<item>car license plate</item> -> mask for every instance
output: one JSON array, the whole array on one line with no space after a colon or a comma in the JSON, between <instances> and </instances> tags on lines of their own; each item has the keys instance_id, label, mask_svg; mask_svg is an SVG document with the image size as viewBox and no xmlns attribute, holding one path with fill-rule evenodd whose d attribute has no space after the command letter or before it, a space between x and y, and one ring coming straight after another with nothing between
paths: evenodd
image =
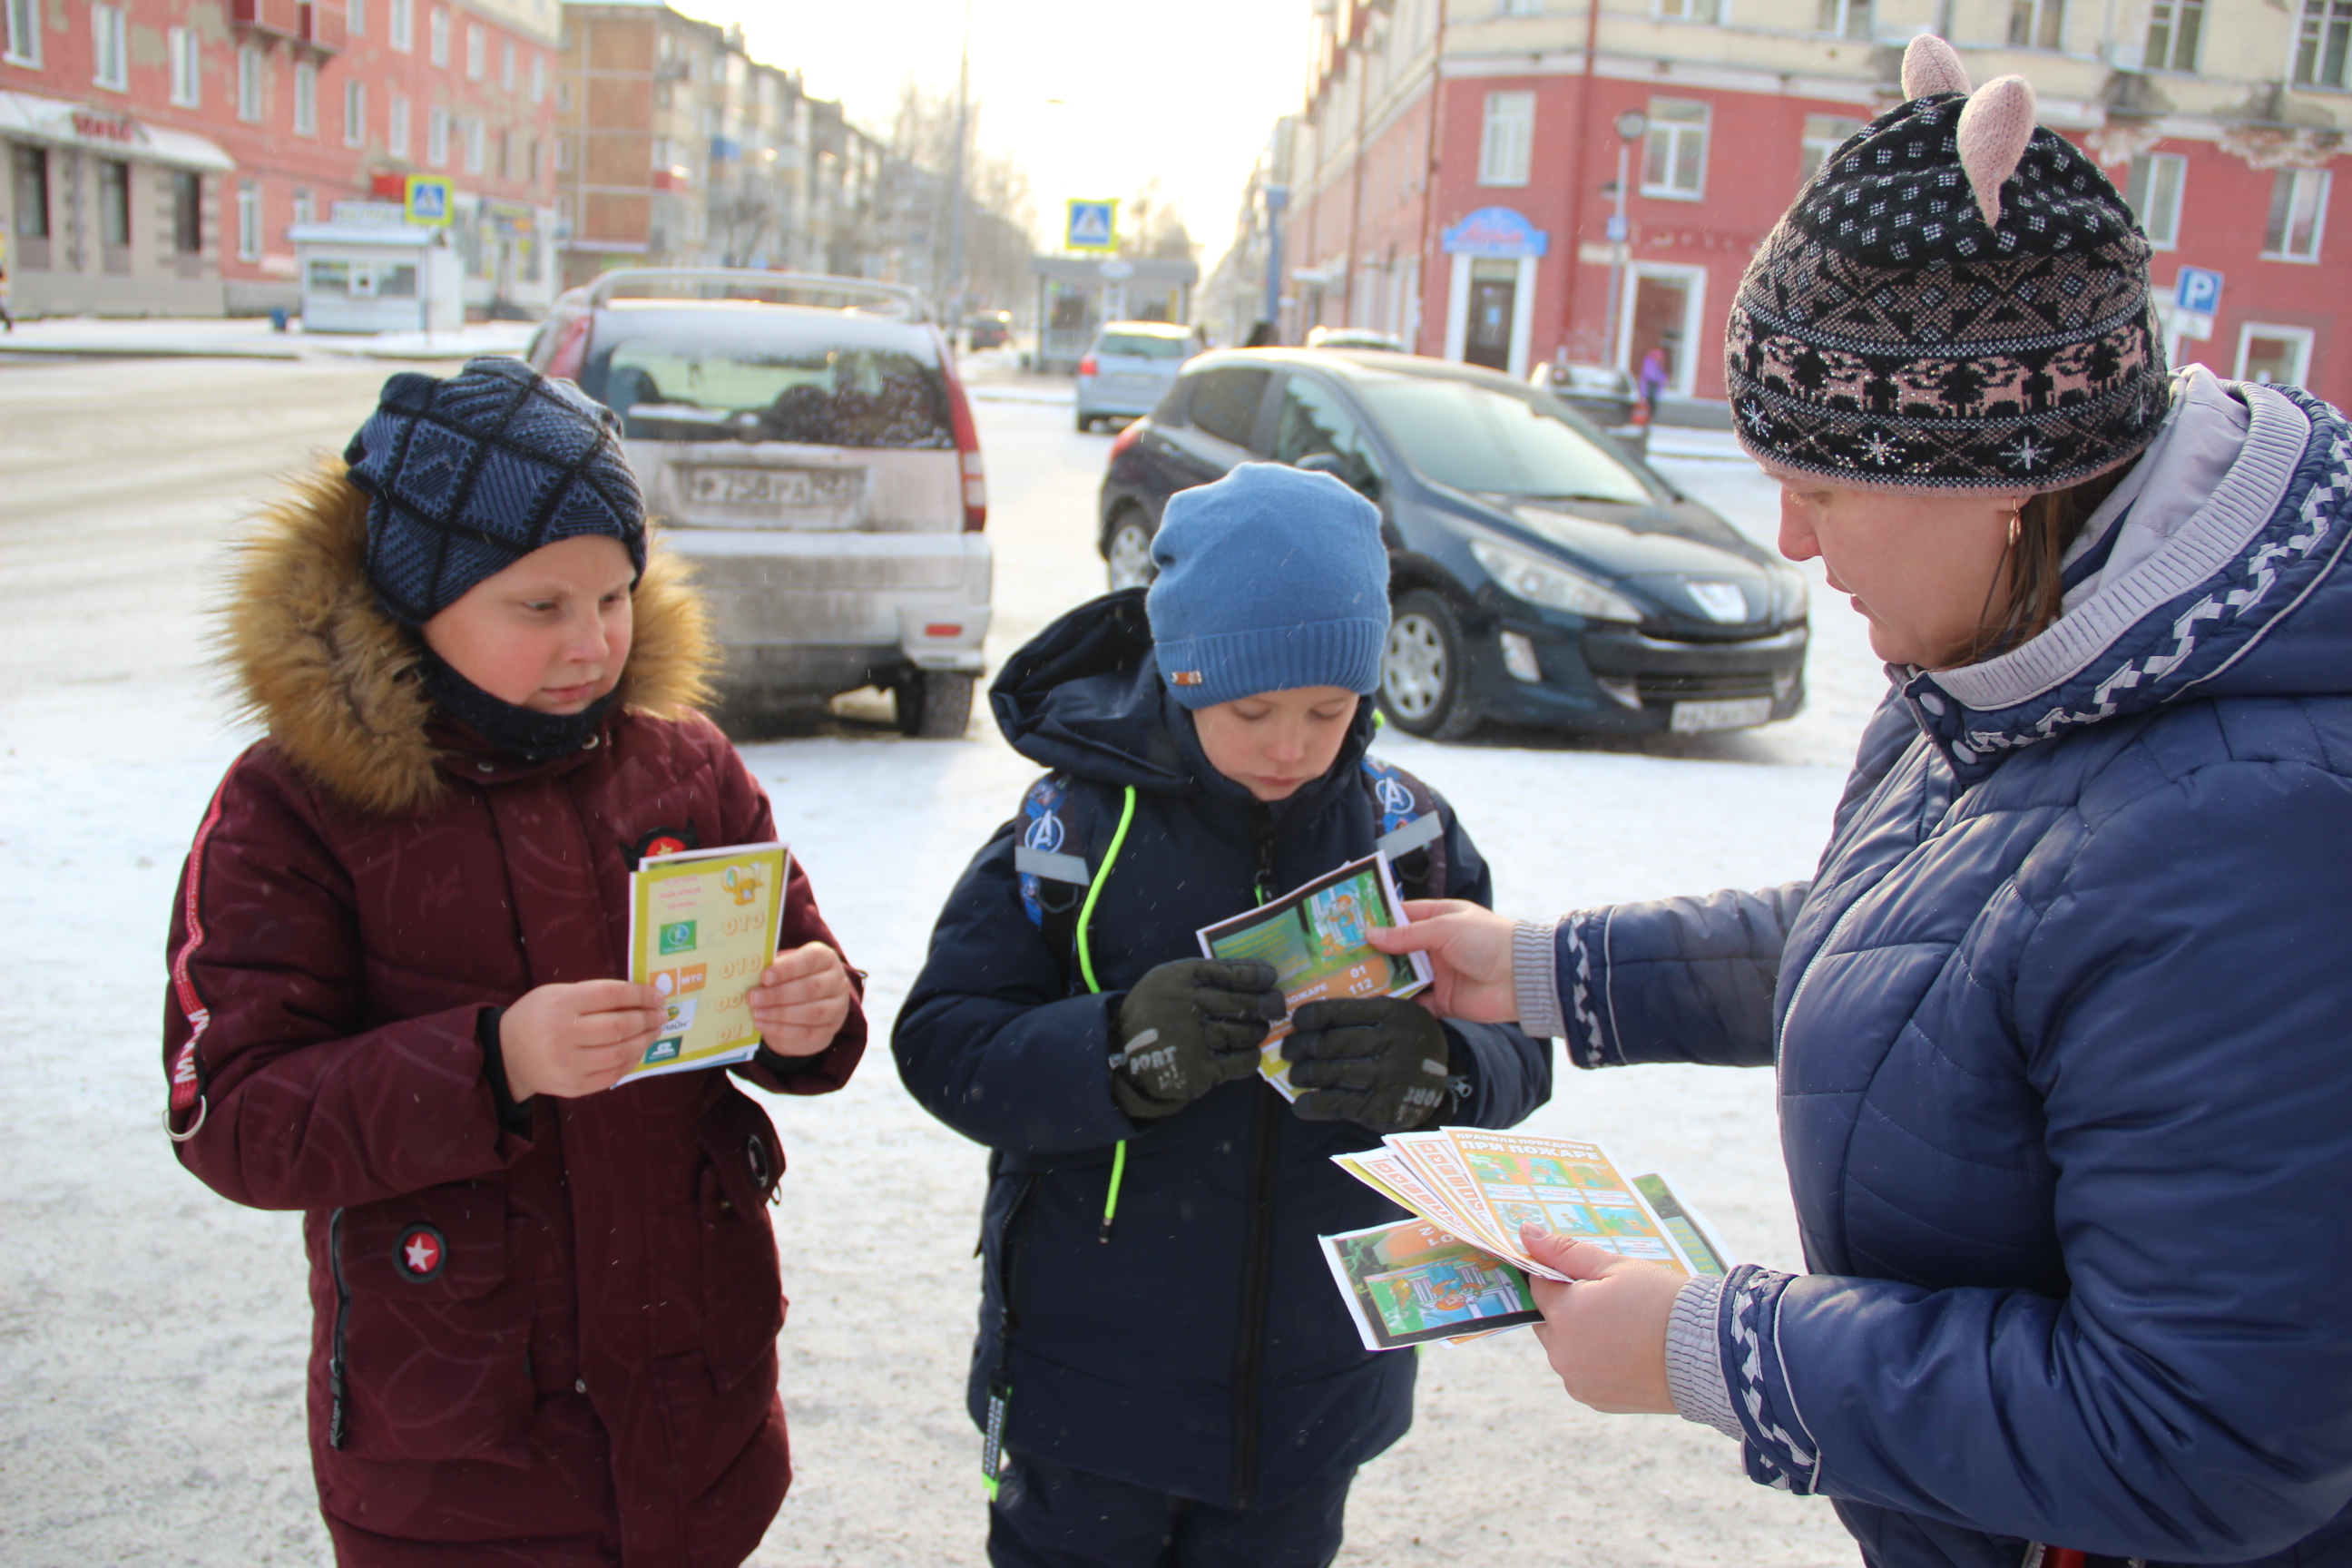
<instances>
[{"instance_id":1,"label":"car license plate","mask_svg":"<svg viewBox=\"0 0 2352 1568\"><path fill-rule=\"evenodd\" d=\"M1672 705L1669 729L1677 733L1693 733L1762 724L1769 720L1772 702L1767 696L1749 699L1677 702Z\"/></svg>"},{"instance_id":2,"label":"car license plate","mask_svg":"<svg viewBox=\"0 0 2352 1568\"><path fill-rule=\"evenodd\" d=\"M699 503L773 509L800 506L834 506L855 501L858 492L857 476L855 472L761 468L702 468L694 470L688 482L689 500Z\"/></svg>"}]
</instances>

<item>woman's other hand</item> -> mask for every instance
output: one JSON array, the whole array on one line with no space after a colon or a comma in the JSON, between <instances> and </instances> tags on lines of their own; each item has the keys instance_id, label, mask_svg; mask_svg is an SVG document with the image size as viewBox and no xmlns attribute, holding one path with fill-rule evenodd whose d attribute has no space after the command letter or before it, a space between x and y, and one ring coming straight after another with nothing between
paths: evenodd
<instances>
[{"instance_id":1,"label":"woman's other hand","mask_svg":"<svg viewBox=\"0 0 2352 1568\"><path fill-rule=\"evenodd\" d=\"M1477 1022L1513 1022L1519 1014L1513 973L1513 921L1465 900L1409 900L1403 910L1412 926L1372 929L1368 935L1371 946L1387 954L1425 952L1433 963L1433 981L1431 998L1439 1016Z\"/></svg>"},{"instance_id":2,"label":"woman's other hand","mask_svg":"<svg viewBox=\"0 0 2352 1568\"><path fill-rule=\"evenodd\" d=\"M1522 1242L1529 1256L1577 1281L1570 1285L1530 1277L1533 1294L1545 1320L1534 1331L1569 1395L1590 1407L1607 1414L1675 1414L1666 1373L1666 1337L1673 1303L1686 1278L1665 1265L1626 1258L1596 1245L1549 1233L1531 1223L1522 1227Z\"/></svg>"},{"instance_id":3,"label":"woman's other hand","mask_svg":"<svg viewBox=\"0 0 2352 1568\"><path fill-rule=\"evenodd\" d=\"M846 1016L853 993L847 972L838 953L823 942L814 941L796 949L782 951L746 995L766 1048L783 1058L805 1058L829 1047Z\"/></svg>"}]
</instances>

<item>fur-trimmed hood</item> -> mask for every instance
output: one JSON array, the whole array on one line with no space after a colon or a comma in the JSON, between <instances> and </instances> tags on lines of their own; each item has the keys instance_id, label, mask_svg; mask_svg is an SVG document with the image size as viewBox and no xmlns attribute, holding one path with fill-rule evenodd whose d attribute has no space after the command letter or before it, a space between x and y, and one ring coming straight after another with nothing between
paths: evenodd
<instances>
[{"instance_id":1,"label":"fur-trimmed hood","mask_svg":"<svg viewBox=\"0 0 2352 1568\"><path fill-rule=\"evenodd\" d=\"M345 805L378 816L404 816L429 803L442 788L437 749L427 732L436 710L418 679L420 640L381 611L365 573L367 497L351 482L343 460L335 458L293 481L280 498L262 510L239 549L218 614L217 644L241 711L262 724L287 758ZM716 658L706 607L688 580L688 567L656 539L634 596L632 648L619 685L618 710L667 719L682 717L706 701Z\"/></svg>"}]
</instances>

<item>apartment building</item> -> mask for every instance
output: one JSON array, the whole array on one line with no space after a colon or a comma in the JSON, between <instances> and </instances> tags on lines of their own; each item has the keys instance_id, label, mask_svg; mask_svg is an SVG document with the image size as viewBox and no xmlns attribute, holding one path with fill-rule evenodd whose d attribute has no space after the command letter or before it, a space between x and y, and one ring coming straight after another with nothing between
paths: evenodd
<instances>
[{"instance_id":1,"label":"apartment building","mask_svg":"<svg viewBox=\"0 0 2352 1568\"><path fill-rule=\"evenodd\" d=\"M455 190L446 237L465 264L467 303L479 310L541 307L552 297L553 84L558 0L0 0L0 223L16 310L28 313L245 313L298 303L292 225L328 219L337 200L363 200L401 186L409 174L446 175Z\"/></svg>"},{"instance_id":2,"label":"apartment building","mask_svg":"<svg viewBox=\"0 0 2352 1568\"><path fill-rule=\"evenodd\" d=\"M2175 361L2200 360L2224 374L2300 382L2337 401L2352 394L2352 353L2338 347L2340 301L2352 277L2352 230L2331 230L2334 167L2352 121L2352 0L1323 0L1309 92L1297 132L1287 241L1293 337L1319 321L1369 326L1405 335L1425 352L1520 374L1554 353L1632 366L1661 346L1677 393L1706 400L1723 396L1719 346L1731 297L1749 258L1806 179L1838 142L1896 100L1902 47L1924 30L1950 38L1978 81L2017 71L2037 87L2042 123L2089 149L2132 200L2157 250L2153 275L2168 302L2184 266L2221 274L2220 308L2207 320L2166 313Z\"/></svg>"}]
</instances>

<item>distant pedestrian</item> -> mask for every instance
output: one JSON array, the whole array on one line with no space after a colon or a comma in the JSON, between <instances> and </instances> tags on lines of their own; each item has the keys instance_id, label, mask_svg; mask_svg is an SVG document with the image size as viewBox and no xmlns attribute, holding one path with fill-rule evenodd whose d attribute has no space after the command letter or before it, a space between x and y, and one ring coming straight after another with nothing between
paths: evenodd
<instances>
[{"instance_id":1,"label":"distant pedestrian","mask_svg":"<svg viewBox=\"0 0 2352 1568\"><path fill-rule=\"evenodd\" d=\"M1956 51L1926 35L1906 51L1905 100L1871 123L1762 243L1730 308L1725 366L1738 440L1781 488L1781 547L1851 598L1892 681L1866 730L1814 877L1776 888L1588 909L1538 928L1466 906L1424 906L1375 944L1437 957L1444 1009L1560 1037L1580 1068L1664 1062L1769 1068L1805 1265L1692 1279L1538 1231L1528 1245L1575 1282L1537 1286L1549 1361L1573 1396L1608 1412L1676 1412L1739 1443L1752 1480L1832 1500L1871 1568L2010 1568L2067 1563L2339 1567L2352 1561L2352 992L2341 914L2352 877L2352 426L2304 390L2221 382L2198 365L2168 377L2140 225L2094 159L2034 121L2034 94L2013 75L1972 92ZM1906 205L1916 192L1950 192L1946 220L1916 226L1847 217Z\"/></svg>"},{"instance_id":2,"label":"distant pedestrian","mask_svg":"<svg viewBox=\"0 0 2352 1568\"><path fill-rule=\"evenodd\" d=\"M1159 578L1076 609L1012 657L992 699L1013 748L1050 768L951 893L893 1037L903 1081L946 1124L991 1148L981 1331L967 1398L975 1422L1003 1438L988 1538L995 1568L1319 1568L1337 1553L1351 1479L1410 1426L1415 1356L1364 1352L1314 1237L1405 1217L1328 1159L1417 1125L1511 1126L1549 1098L1550 1051L1513 1026L1443 1025L1415 1002L1381 996L1305 1005L1285 1046L1296 1104L1259 1079L1260 1045L1285 1007L1271 964L1203 961L1193 933L1365 855L1393 832L1405 882L1485 905L1492 883L1466 832L1442 798L1366 752L1390 599L1378 510L1334 478L1256 463L1172 499L1152 548Z\"/></svg>"},{"instance_id":3,"label":"distant pedestrian","mask_svg":"<svg viewBox=\"0 0 2352 1568\"><path fill-rule=\"evenodd\" d=\"M1640 365L1637 379L1637 389L1650 422L1655 423L1659 400L1671 378L1666 351L1662 344L1654 344L1647 351Z\"/></svg>"},{"instance_id":4,"label":"distant pedestrian","mask_svg":"<svg viewBox=\"0 0 2352 1568\"><path fill-rule=\"evenodd\" d=\"M231 672L268 734L233 763L202 822L173 902L164 1046L171 1135L184 1165L227 1198L303 1215L315 1314L308 1378L311 1458L338 1563L364 1568L500 1563L729 1568L756 1548L792 1477L775 1356L783 1308L768 1200L784 1166L772 1125L735 1080L796 1096L840 1089L865 1048L856 990L797 865L786 888L782 950L749 996L764 1046L740 1068L658 1077L603 1093L654 1041L662 997L614 974L631 927L627 872L642 854L774 838L770 804L727 739L694 710L713 658L703 613L675 562L652 542L611 414L512 359L478 359L449 379L395 374L343 458L293 483L244 547L226 623Z\"/></svg>"}]
</instances>

